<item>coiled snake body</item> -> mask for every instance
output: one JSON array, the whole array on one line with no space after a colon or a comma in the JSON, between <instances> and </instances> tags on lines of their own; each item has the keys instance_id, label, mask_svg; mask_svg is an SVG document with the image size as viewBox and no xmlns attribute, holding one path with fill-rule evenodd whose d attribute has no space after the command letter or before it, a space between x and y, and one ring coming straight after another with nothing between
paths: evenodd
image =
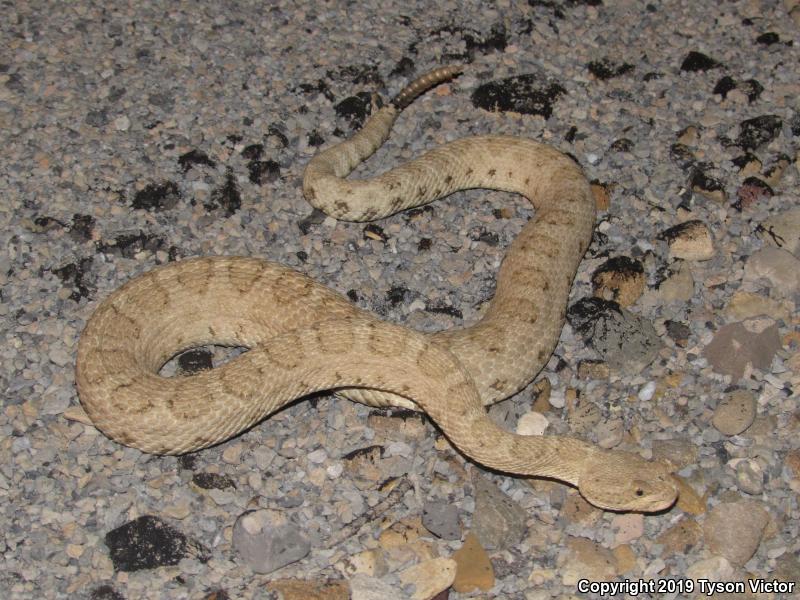
<instances>
[{"instance_id":1,"label":"coiled snake body","mask_svg":"<svg viewBox=\"0 0 800 600\"><path fill-rule=\"evenodd\" d=\"M461 451L483 465L514 474L555 478L577 486L585 498L602 509L656 511L670 506L677 493L667 464L647 461L634 454L600 449L570 437L514 435L493 424L483 407L513 394L529 383L550 357L563 326L566 302L578 264L590 240L594 217L594 200L578 164L552 148L527 139L497 136L469 137L442 146L370 180L354 181L343 179L385 141L400 110L424 90L455 75L459 69L444 66L414 81L386 107L379 109L354 137L315 156L306 168L302 190L309 202L339 220L373 220L470 188L488 188L521 193L535 205L536 214L511 245L499 271L495 296L481 320L472 326L427 335L377 319L328 288L282 265L252 258L216 257L189 259L153 269L122 286L99 305L86 326L79 343L76 378L81 403L96 426L114 440L150 453L179 454L208 447L242 432L292 400L320 390L330 390L370 405L411 407L426 412ZM245 346L251 350L218 368L186 377L164 378L157 373L165 362L181 350L209 344Z\"/></svg>"}]
</instances>

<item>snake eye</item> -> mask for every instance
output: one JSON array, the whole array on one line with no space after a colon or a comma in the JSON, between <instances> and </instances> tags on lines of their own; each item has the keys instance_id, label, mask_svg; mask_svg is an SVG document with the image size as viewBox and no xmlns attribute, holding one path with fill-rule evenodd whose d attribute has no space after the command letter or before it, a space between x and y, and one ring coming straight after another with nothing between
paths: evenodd
<instances>
[{"instance_id":1,"label":"snake eye","mask_svg":"<svg viewBox=\"0 0 800 600\"><path fill-rule=\"evenodd\" d=\"M637 488L635 491L635 495L638 497L642 497L644 495L644 491L640 488Z\"/></svg>"}]
</instances>

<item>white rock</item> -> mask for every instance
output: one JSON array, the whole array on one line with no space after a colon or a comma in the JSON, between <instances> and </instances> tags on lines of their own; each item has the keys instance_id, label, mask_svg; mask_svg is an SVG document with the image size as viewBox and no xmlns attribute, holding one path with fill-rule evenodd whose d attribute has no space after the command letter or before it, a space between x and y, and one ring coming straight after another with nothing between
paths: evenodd
<instances>
[{"instance_id":1,"label":"white rock","mask_svg":"<svg viewBox=\"0 0 800 600\"><path fill-rule=\"evenodd\" d=\"M130 127L130 120L127 116L123 115L116 118L113 123L116 130L121 131L127 131Z\"/></svg>"},{"instance_id":2,"label":"white rock","mask_svg":"<svg viewBox=\"0 0 800 600\"><path fill-rule=\"evenodd\" d=\"M321 448L311 452L307 455L307 459L311 462L315 464L321 464L327 460L327 452Z\"/></svg>"},{"instance_id":3,"label":"white rock","mask_svg":"<svg viewBox=\"0 0 800 600\"><path fill-rule=\"evenodd\" d=\"M562 408L565 406L566 402L565 394L563 389L559 389L553 388L548 399L549 404L555 408Z\"/></svg>"},{"instance_id":4,"label":"white rock","mask_svg":"<svg viewBox=\"0 0 800 600\"><path fill-rule=\"evenodd\" d=\"M418 299L415 299L409 306L409 312L420 311L424 311L425 309L425 304L422 300Z\"/></svg>"},{"instance_id":5,"label":"white rock","mask_svg":"<svg viewBox=\"0 0 800 600\"><path fill-rule=\"evenodd\" d=\"M549 421L543 414L533 411L532 411L521 416L518 421L516 429L516 433L520 435L532 435L539 436L543 435L549 425Z\"/></svg>"},{"instance_id":6,"label":"white rock","mask_svg":"<svg viewBox=\"0 0 800 600\"><path fill-rule=\"evenodd\" d=\"M653 380L647 383L639 390L638 395L639 400L644 401L650 401L653 397L657 388L656 384Z\"/></svg>"},{"instance_id":7,"label":"white rock","mask_svg":"<svg viewBox=\"0 0 800 600\"><path fill-rule=\"evenodd\" d=\"M410 458L413 454L413 450L410 445L404 442L396 441L389 444L386 449L386 457L401 456L406 458Z\"/></svg>"}]
</instances>

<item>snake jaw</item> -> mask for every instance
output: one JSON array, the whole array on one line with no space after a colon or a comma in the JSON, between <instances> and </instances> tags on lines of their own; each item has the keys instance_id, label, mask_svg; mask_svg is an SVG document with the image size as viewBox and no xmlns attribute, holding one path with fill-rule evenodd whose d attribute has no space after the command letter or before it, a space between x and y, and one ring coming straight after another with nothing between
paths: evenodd
<instances>
[{"instance_id":1,"label":"snake jaw","mask_svg":"<svg viewBox=\"0 0 800 600\"><path fill-rule=\"evenodd\" d=\"M581 495L590 503L604 510L652 513L667 509L676 501L678 494L676 483L671 474L672 466L663 461L647 461L634 454L616 451L600 453L597 460L592 460L579 479L578 486Z\"/></svg>"}]
</instances>

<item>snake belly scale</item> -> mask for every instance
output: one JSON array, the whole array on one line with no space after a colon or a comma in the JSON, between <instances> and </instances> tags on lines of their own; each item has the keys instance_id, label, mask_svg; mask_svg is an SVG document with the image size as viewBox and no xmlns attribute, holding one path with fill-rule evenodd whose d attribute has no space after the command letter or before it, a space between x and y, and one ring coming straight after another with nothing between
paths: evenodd
<instances>
[{"instance_id":1,"label":"snake belly scale","mask_svg":"<svg viewBox=\"0 0 800 600\"><path fill-rule=\"evenodd\" d=\"M512 243L499 270L495 295L480 321L468 327L426 334L380 320L334 291L293 270L274 262L244 257L197 257L158 267L126 283L100 303L82 333L77 355L76 380L81 403L96 426L112 440L150 453L179 454L205 448L235 436L297 398L325 389L372 406L401 406L424 411L465 455L486 466L516 475L550 477L576 486L586 499L600 508L651 512L666 509L677 497L668 463L647 461L633 453L601 449L572 437L515 435L493 424L483 407L512 395L529 383L548 360L562 330L569 291L578 265L591 238L595 208L588 184L577 163L553 148L524 138L497 136L471 137L448 143L376 177L356 182L345 177L384 143L399 112L425 90L458 74L459 68L442 67L412 82L388 105L376 111L355 136L316 155L306 167L302 189L308 202L337 219L357 221L377 219L473 187L517 192L532 201L537 213ZM249 351L218 368L185 377L165 378L158 374L164 362L185 349L211 344L249 347Z\"/></svg>"}]
</instances>

